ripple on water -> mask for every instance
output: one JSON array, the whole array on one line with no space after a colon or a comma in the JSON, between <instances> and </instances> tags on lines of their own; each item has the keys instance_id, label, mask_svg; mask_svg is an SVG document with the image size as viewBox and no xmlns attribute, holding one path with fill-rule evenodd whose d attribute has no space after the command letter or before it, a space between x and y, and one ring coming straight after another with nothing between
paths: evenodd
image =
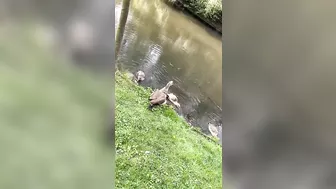
<instances>
[{"instance_id":1,"label":"ripple on water","mask_svg":"<svg viewBox=\"0 0 336 189\"><path fill-rule=\"evenodd\" d=\"M132 73L142 69L146 73L146 78L141 84L142 86L160 89L166 85L168 81L173 80L174 84L170 89L178 98L182 110L181 115L190 121L193 125L200 126L205 134L209 134L208 127L208 122L212 122L216 124L221 121L221 110L216 103L220 97L218 93L221 84L217 76L221 75L221 51L220 40L201 31L202 27L197 27L195 23L191 22L185 22L187 17L171 12L163 25L157 24L151 13L145 13L142 9L137 12L127 24L125 32L126 39L122 55L123 59L123 63ZM116 5L116 14L120 14L120 5ZM154 6L152 1L146 1L146 6ZM216 101L211 100L210 97L216 99ZM117 17L116 23L120 20ZM196 31L197 28L201 30Z\"/></svg>"}]
</instances>

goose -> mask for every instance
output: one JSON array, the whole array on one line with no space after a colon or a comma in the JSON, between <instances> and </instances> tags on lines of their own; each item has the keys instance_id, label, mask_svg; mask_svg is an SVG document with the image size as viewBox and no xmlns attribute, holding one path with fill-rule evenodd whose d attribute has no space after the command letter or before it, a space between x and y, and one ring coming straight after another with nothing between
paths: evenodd
<instances>
[{"instance_id":1,"label":"goose","mask_svg":"<svg viewBox=\"0 0 336 189\"><path fill-rule=\"evenodd\" d=\"M174 93L171 93L167 94L168 98L169 101L173 103L176 107L180 108L180 103L179 105L178 100L176 96L177 95L172 94Z\"/></svg>"},{"instance_id":2,"label":"goose","mask_svg":"<svg viewBox=\"0 0 336 189\"><path fill-rule=\"evenodd\" d=\"M144 80L145 80L145 73L144 72L140 70L141 71L136 72L135 76L135 80L138 84L139 83Z\"/></svg>"},{"instance_id":3,"label":"goose","mask_svg":"<svg viewBox=\"0 0 336 189\"><path fill-rule=\"evenodd\" d=\"M156 105L161 105L166 104L167 100L170 100L168 96L168 91L170 87L171 86L173 85L173 81L169 81L166 86L159 90L158 89L154 90L150 97L149 98L150 103L149 108L150 109L151 109Z\"/></svg>"},{"instance_id":4,"label":"goose","mask_svg":"<svg viewBox=\"0 0 336 189\"><path fill-rule=\"evenodd\" d=\"M216 127L214 124L208 123L208 128L212 136L218 137L220 133L222 130L221 126Z\"/></svg>"}]
</instances>

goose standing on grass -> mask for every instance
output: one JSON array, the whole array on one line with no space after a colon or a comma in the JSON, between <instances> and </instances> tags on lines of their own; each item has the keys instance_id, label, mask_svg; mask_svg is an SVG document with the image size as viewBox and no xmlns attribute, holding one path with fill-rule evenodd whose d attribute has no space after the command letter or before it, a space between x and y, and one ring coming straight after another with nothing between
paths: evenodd
<instances>
[{"instance_id":1,"label":"goose standing on grass","mask_svg":"<svg viewBox=\"0 0 336 189\"><path fill-rule=\"evenodd\" d=\"M145 73L144 72L140 70L141 71L136 72L135 76L135 80L138 84L139 83L145 79Z\"/></svg>"},{"instance_id":2,"label":"goose standing on grass","mask_svg":"<svg viewBox=\"0 0 336 189\"><path fill-rule=\"evenodd\" d=\"M173 81L169 81L166 86L159 90L154 90L154 91L149 98L150 103L149 108L150 109L157 105L161 105L166 104L168 98L169 101L168 94L169 87L173 85Z\"/></svg>"}]
</instances>

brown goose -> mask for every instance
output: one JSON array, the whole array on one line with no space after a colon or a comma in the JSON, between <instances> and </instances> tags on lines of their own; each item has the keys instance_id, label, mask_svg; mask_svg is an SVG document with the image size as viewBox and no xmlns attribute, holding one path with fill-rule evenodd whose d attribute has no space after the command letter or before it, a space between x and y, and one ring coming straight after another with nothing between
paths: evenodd
<instances>
[{"instance_id":1,"label":"brown goose","mask_svg":"<svg viewBox=\"0 0 336 189\"><path fill-rule=\"evenodd\" d=\"M169 81L166 86L159 90L154 90L154 91L149 98L150 103L149 108L150 109L152 109L155 105L159 105L166 104L168 98L169 101L168 94L169 87L173 85L173 81Z\"/></svg>"}]
</instances>

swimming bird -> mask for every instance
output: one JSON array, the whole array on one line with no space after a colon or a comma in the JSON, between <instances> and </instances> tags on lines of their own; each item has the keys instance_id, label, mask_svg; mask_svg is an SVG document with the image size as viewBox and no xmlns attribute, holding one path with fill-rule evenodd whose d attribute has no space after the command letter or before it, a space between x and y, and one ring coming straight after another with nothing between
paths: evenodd
<instances>
[{"instance_id":1,"label":"swimming bird","mask_svg":"<svg viewBox=\"0 0 336 189\"><path fill-rule=\"evenodd\" d=\"M144 72L140 70L141 71L136 72L135 76L135 80L138 84L139 83L144 80L145 80L145 73Z\"/></svg>"},{"instance_id":2,"label":"swimming bird","mask_svg":"<svg viewBox=\"0 0 336 189\"><path fill-rule=\"evenodd\" d=\"M216 127L214 124L210 123L208 123L208 128L212 136L218 137L220 133L218 133L222 131L222 130L221 126Z\"/></svg>"},{"instance_id":3,"label":"swimming bird","mask_svg":"<svg viewBox=\"0 0 336 189\"><path fill-rule=\"evenodd\" d=\"M171 93L167 94L168 98L169 101L173 103L176 107L180 108L180 103L179 105L178 100L176 96L177 95L172 94L174 93Z\"/></svg>"}]
</instances>

